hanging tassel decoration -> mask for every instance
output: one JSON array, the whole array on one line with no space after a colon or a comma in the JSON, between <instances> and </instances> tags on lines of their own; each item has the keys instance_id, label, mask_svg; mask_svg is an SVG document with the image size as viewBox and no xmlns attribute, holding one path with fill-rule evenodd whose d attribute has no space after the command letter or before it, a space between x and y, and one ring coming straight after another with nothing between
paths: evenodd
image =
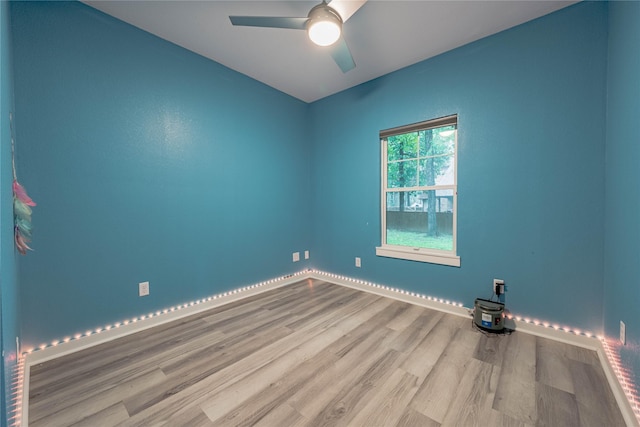
<instances>
[{"instance_id":1,"label":"hanging tassel decoration","mask_svg":"<svg viewBox=\"0 0 640 427\"><path fill-rule=\"evenodd\" d=\"M28 250L34 250L27 245L31 241L32 231L31 219L32 211L31 207L36 206L36 204L28 195L25 188L17 181L15 162L15 144L13 136L13 114L10 112L11 138L13 179L13 199L14 221L14 232L15 244L20 254L25 255Z\"/></svg>"},{"instance_id":2,"label":"hanging tassel decoration","mask_svg":"<svg viewBox=\"0 0 640 427\"><path fill-rule=\"evenodd\" d=\"M30 206L36 206L36 204L28 195L25 189L15 179L13 183L14 196L13 200L14 214L14 224L15 244L20 254L26 255L27 250L33 250L28 245L31 239L32 228L31 219L32 210Z\"/></svg>"}]
</instances>

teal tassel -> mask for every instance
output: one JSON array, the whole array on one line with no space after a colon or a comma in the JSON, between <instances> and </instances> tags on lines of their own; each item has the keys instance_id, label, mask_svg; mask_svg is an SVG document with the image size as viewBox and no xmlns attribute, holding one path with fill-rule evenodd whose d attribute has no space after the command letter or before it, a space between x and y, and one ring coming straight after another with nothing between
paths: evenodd
<instances>
[{"instance_id":1,"label":"teal tassel","mask_svg":"<svg viewBox=\"0 0 640 427\"><path fill-rule=\"evenodd\" d=\"M25 188L18 183L16 175L15 160L15 144L13 136L13 114L9 112L9 119L11 138L12 169L13 171L13 205L14 227L14 239L17 250L21 254L25 256L28 250L33 250L27 245L30 241L32 232L31 217L32 213L31 206L36 206L36 204L28 195Z\"/></svg>"},{"instance_id":2,"label":"teal tassel","mask_svg":"<svg viewBox=\"0 0 640 427\"><path fill-rule=\"evenodd\" d=\"M14 213L16 217L21 219L27 222L31 222L32 209L21 200L14 196Z\"/></svg>"},{"instance_id":3,"label":"teal tassel","mask_svg":"<svg viewBox=\"0 0 640 427\"><path fill-rule=\"evenodd\" d=\"M32 228L31 223L20 218L16 217L15 220L15 225L17 228L21 236L27 239L31 239Z\"/></svg>"}]
</instances>

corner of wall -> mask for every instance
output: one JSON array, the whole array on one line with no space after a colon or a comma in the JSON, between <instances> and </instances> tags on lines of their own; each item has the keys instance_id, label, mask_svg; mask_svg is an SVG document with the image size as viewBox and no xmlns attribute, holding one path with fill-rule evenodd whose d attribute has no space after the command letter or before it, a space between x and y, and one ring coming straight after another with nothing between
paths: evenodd
<instances>
[{"instance_id":1,"label":"corner of wall","mask_svg":"<svg viewBox=\"0 0 640 427\"><path fill-rule=\"evenodd\" d=\"M640 194L638 185L640 174L637 164L640 159L640 148L637 143L640 133L635 118L640 112L640 86L637 82L637 76L640 72L640 51L636 48L640 43L640 2L608 2L608 37L605 157L605 224L604 228L605 240L603 288L604 328L612 343L612 351L617 357L627 385L626 391L635 406L636 416L640 421L640 331L637 319L637 308L640 303L637 278L640 274L637 255L640 250L640 225L637 220L640 213ZM619 341L620 320L626 323L626 345Z\"/></svg>"},{"instance_id":2,"label":"corner of wall","mask_svg":"<svg viewBox=\"0 0 640 427\"><path fill-rule=\"evenodd\" d=\"M0 28L1 82L0 119L1 123L0 144L0 218L2 226L0 232L0 330L3 359L2 364L2 389L1 402L3 418L2 425L13 425L16 408L15 402L12 398L16 391L13 379L17 371L19 352L15 338L19 336L18 295L18 281L13 236L11 224L13 225L12 162L10 114L13 110L13 69L11 36L10 3L6 1L0 1Z\"/></svg>"}]
</instances>

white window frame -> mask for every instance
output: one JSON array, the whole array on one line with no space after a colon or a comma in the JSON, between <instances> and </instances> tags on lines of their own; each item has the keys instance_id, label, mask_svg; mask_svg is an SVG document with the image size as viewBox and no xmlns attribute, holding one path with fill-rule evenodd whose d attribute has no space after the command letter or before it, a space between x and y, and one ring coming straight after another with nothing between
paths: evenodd
<instances>
[{"instance_id":1,"label":"white window frame","mask_svg":"<svg viewBox=\"0 0 640 427\"><path fill-rule=\"evenodd\" d=\"M457 254L457 214L458 204L457 195L458 145L458 119L457 114L413 124L380 131L381 155L381 246L376 247L376 255L386 257L460 267L460 258ZM386 244L386 205L388 192L423 190L437 190L440 189L453 189L453 222L452 226L453 242L453 247L451 251L416 247L392 245ZM394 188L388 188L387 175L387 138L390 136L447 126L448 125L456 125L454 153L454 185L427 186Z\"/></svg>"}]
</instances>

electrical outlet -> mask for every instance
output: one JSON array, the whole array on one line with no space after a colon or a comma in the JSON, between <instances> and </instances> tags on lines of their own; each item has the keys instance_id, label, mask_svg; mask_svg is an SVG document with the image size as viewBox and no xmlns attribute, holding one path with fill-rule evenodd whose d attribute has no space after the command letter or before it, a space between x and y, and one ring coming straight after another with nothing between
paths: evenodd
<instances>
[{"instance_id":1,"label":"electrical outlet","mask_svg":"<svg viewBox=\"0 0 640 427\"><path fill-rule=\"evenodd\" d=\"M298 252L294 252L292 257L293 261L294 262L298 262L300 259L300 253Z\"/></svg>"},{"instance_id":2,"label":"electrical outlet","mask_svg":"<svg viewBox=\"0 0 640 427\"><path fill-rule=\"evenodd\" d=\"M504 280L500 279L493 279L493 293L499 295L500 295L504 293Z\"/></svg>"},{"instance_id":3,"label":"electrical outlet","mask_svg":"<svg viewBox=\"0 0 640 427\"><path fill-rule=\"evenodd\" d=\"M307 249L304 253L304 259L309 259L310 257L310 253Z\"/></svg>"},{"instance_id":4,"label":"electrical outlet","mask_svg":"<svg viewBox=\"0 0 640 427\"><path fill-rule=\"evenodd\" d=\"M359 257L355 257L355 266L357 267L361 267L361 258Z\"/></svg>"},{"instance_id":5,"label":"electrical outlet","mask_svg":"<svg viewBox=\"0 0 640 427\"><path fill-rule=\"evenodd\" d=\"M147 281L148 282L143 282L139 283L139 296L145 296L149 295L150 291L149 286L149 282Z\"/></svg>"},{"instance_id":6,"label":"electrical outlet","mask_svg":"<svg viewBox=\"0 0 640 427\"><path fill-rule=\"evenodd\" d=\"M624 322L622 321L620 321L620 340L623 345L626 345L626 326Z\"/></svg>"}]
</instances>

